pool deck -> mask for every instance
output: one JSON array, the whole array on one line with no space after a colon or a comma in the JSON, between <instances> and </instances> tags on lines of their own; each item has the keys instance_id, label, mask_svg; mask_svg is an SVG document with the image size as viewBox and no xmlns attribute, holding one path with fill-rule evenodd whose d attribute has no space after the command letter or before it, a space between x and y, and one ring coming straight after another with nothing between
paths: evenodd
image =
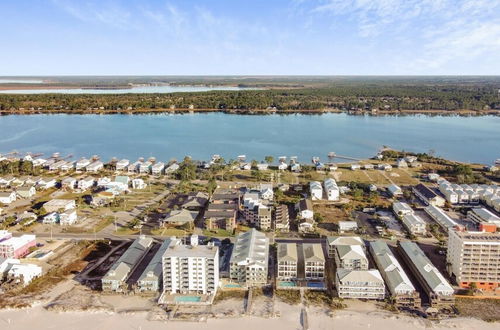
<instances>
[{"instance_id":1,"label":"pool deck","mask_svg":"<svg viewBox=\"0 0 500 330\"><path fill-rule=\"evenodd\" d=\"M215 294L208 295L192 293L182 294L173 294L163 293L160 297L158 301L159 304L170 305L211 305L215 297ZM194 300L195 297L200 299Z\"/></svg>"}]
</instances>

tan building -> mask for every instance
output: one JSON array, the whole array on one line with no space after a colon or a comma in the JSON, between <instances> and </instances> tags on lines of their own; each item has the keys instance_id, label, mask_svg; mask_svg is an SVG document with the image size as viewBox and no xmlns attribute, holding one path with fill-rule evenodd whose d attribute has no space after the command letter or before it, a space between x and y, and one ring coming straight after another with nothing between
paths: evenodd
<instances>
[{"instance_id":1,"label":"tan building","mask_svg":"<svg viewBox=\"0 0 500 330\"><path fill-rule=\"evenodd\" d=\"M500 233L470 232L463 232L451 230L449 232L447 260L449 276L454 277L458 285L463 288L470 288L473 282L477 288L482 290L489 291L499 290L500 286Z\"/></svg>"}]
</instances>

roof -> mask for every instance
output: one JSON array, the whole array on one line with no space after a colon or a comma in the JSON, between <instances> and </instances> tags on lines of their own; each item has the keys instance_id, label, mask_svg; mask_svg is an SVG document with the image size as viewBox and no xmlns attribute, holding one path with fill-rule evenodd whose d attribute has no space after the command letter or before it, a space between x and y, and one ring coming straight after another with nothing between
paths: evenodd
<instances>
[{"instance_id":1,"label":"roof","mask_svg":"<svg viewBox=\"0 0 500 330\"><path fill-rule=\"evenodd\" d=\"M153 241L152 237L140 236L132 244L118 260L114 263L110 269L102 279L103 280L111 280L124 281L136 264L141 258L147 250L151 245Z\"/></svg>"},{"instance_id":2,"label":"roof","mask_svg":"<svg viewBox=\"0 0 500 330\"><path fill-rule=\"evenodd\" d=\"M37 236L33 235L26 234L19 237L12 237L6 240L0 241L0 245L10 246L15 250L19 249L20 248L30 242L35 241L36 237Z\"/></svg>"},{"instance_id":3,"label":"roof","mask_svg":"<svg viewBox=\"0 0 500 330\"><path fill-rule=\"evenodd\" d=\"M320 182L316 181L311 181L309 184L309 186L311 190L315 189L322 190L322 187Z\"/></svg>"},{"instance_id":4,"label":"roof","mask_svg":"<svg viewBox=\"0 0 500 330\"><path fill-rule=\"evenodd\" d=\"M343 236L337 237L329 236L331 237L327 237L327 242L329 246L346 245L359 245L364 246L364 242L363 241L360 237L354 236Z\"/></svg>"},{"instance_id":5,"label":"roof","mask_svg":"<svg viewBox=\"0 0 500 330\"><path fill-rule=\"evenodd\" d=\"M323 251L321 244L317 244L305 243L301 246L303 246L304 260L306 262L325 262L325 259Z\"/></svg>"},{"instance_id":6,"label":"roof","mask_svg":"<svg viewBox=\"0 0 500 330\"><path fill-rule=\"evenodd\" d=\"M142 273L138 280L138 282L148 279L153 279L157 280L161 277L162 271L162 258L166 250L171 243L171 239L166 239L162 244L149 263Z\"/></svg>"},{"instance_id":7,"label":"roof","mask_svg":"<svg viewBox=\"0 0 500 330\"><path fill-rule=\"evenodd\" d=\"M395 295L398 289L402 289L410 291L415 291L415 288L387 244L381 240L369 242L373 258L382 274L391 293Z\"/></svg>"},{"instance_id":8,"label":"roof","mask_svg":"<svg viewBox=\"0 0 500 330\"><path fill-rule=\"evenodd\" d=\"M454 227L458 225L455 221L450 218L442 209L436 206L430 205L424 208L424 210L437 222L442 226L449 229Z\"/></svg>"},{"instance_id":9,"label":"roof","mask_svg":"<svg viewBox=\"0 0 500 330\"><path fill-rule=\"evenodd\" d=\"M277 250L278 262L283 261L294 262L298 262L297 248L297 244L295 243L278 243Z\"/></svg>"},{"instance_id":10,"label":"roof","mask_svg":"<svg viewBox=\"0 0 500 330\"><path fill-rule=\"evenodd\" d=\"M338 255L340 259L367 259L366 255L361 245L337 245L336 248Z\"/></svg>"},{"instance_id":11,"label":"roof","mask_svg":"<svg viewBox=\"0 0 500 330\"><path fill-rule=\"evenodd\" d=\"M408 214L403 216L403 222L409 226L416 226L418 225L423 226L421 225L425 226L425 221L420 217L414 214Z\"/></svg>"},{"instance_id":12,"label":"roof","mask_svg":"<svg viewBox=\"0 0 500 330\"><path fill-rule=\"evenodd\" d=\"M392 184L387 187L387 188L392 194L396 193L400 193L402 191L400 187L394 184Z\"/></svg>"},{"instance_id":13,"label":"roof","mask_svg":"<svg viewBox=\"0 0 500 330\"><path fill-rule=\"evenodd\" d=\"M453 289L449 283L431 262L424 253L418 246L416 243L408 241L403 241L399 243L404 252L408 257L417 270L428 285L435 293L439 294L450 295L454 293Z\"/></svg>"},{"instance_id":14,"label":"roof","mask_svg":"<svg viewBox=\"0 0 500 330\"><path fill-rule=\"evenodd\" d=\"M299 209L300 211L309 210L313 211L313 205L311 200L309 199L301 199L299 203Z\"/></svg>"},{"instance_id":15,"label":"roof","mask_svg":"<svg viewBox=\"0 0 500 330\"><path fill-rule=\"evenodd\" d=\"M346 282L365 283L365 282L376 283L380 285L385 284L379 271L374 269L368 270L350 270L342 268L338 268L337 271L337 278L342 284Z\"/></svg>"},{"instance_id":16,"label":"roof","mask_svg":"<svg viewBox=\"0 0 500 330\"><path fill-rule=\"evenodd\" d=\"M488 210L484 208L474 208L469 212L473 212L475 214L484 221L487 222L500 222L500 218Z\"/></svg>"},{"instance_id":17,"label":"roof","mask_svg":"<svg viewBox=\"0 0 500 330\"><path fill-rule=\"evenodd\" d=\"M414 190L418 192L425 197L425 198L429 200L439 196L435 193L435 192L426 186L420 183L414 187Z\"/></svg>"},{"instance_id":18,"label":"roof","mask_svg":"<svg viewBox=\"0 0 500 330\"><path fill-rule=\"evenodd\" d=\"M218 247L211 245L186 245L179 243L181 242L176 242L176 244L170 244L163 254L163 258L176 257L186 257L209 258L215 258L218 253Z\"/></svg>"},{"instance_id":19,"label":"roof","mask_svg":"<svg viewBox=\"0 0 500 330\"><path fill-rule=\"evenodd\" d=\"M182 222L186 223L189 222L193 222L196 218L199 212L195 212L189 211L185 209L180 209L182 210L175 210L170 212L162 221L167 222Z\"/></svg>"},{"instance_id":20,"label":"roof","mask_svg":"<svg viewBox=\"0 0 500 330\"><path fill-rule=\"evenodd\" d=\"M400 202L394 202L393 205L393 209L395 213L398 213L406 211L407 212L413 213L413 209L406 203Z\"/></svg>"},{"instance_id":21,"label":"roof","mask_svg":"<svg viewBox=\"0 0 500 330\"><path fill-rule=\"evenodd\" d=\"M232 263L240 263L249 265L252 264L258 264L262 267L267 267L269 248L269 240L264 233L257 231L254 227L252 229L244 233L239 234L234 245L233 253L232 253L230 261Z\"/></svg>"}]
</instances>

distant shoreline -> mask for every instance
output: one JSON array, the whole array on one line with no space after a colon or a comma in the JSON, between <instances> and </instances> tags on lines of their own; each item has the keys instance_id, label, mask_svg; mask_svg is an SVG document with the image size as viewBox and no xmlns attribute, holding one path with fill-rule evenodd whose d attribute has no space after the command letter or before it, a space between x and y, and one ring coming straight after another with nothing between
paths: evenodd
<instances>
[{"instance_id":1,"label":"distant shoreline","mask_svg":"<svg viewBox=\"0 0 500 330\"><path fill-rule=\"evenodd\" d=\"M142 109L120 110L99 109L87 110L56 110L52 109L22 110L0 110L0 116L5 115L28 115L51 114L73 114L77 115L88 114L106 115L121 114L135 115L142 114L159 114L163 113L168 114L205 113L222 113L229 114L252 115L293 114L309 114L313 115L333 113L344 113L350 115L367 115L376 116L380 115L384 116L415 115L425 115L476 116L500 116L500 110L428 110L400 110L394 111L386 110L373 112L371 111L351 111L336 109L308 109L286 110L251 109L224 109L202 108L195 109L183 108L164 108L160 109Z\"/></svg>"}]
</instances>

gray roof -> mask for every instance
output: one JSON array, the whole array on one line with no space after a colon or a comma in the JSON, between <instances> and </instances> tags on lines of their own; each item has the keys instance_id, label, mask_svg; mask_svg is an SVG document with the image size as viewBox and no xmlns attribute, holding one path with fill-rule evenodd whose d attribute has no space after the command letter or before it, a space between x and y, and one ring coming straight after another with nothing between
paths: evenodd
<instances>
[{"instance_id":1,"label":"gray roof","mask_svg":"<svg viewBox=\"0 0 500 330\"><path fill-rule=\"evenodd\" d=\"M230 262L235 263L259 264L263 267L267 267L269 248L269 240L264 233L262 233L253 228L247 232L239 234L236 240Z\"/></svg>"},{"instance_id":2,"label":"gray roof","mask_svg":"<svg viewBox=\"0 0 500 330\"><path fill-rule=\"evenodd\" d=\"M187 209L183 209L181 210L176 210L172 211L162 220L163 222L172 223L183 223L194 222L198 214L198 212L194 212L186 210Z\"/></svg>"},{"instance_id":3,"label":"gray roof","mask_svg":"<svg viewBox=\"0 0 500 330\"><path fill-rule=\"evenodd\" d=\"M383 286L384 282L381 275L379 271L374 269L366 270L352 270L341 268L337 269L337 277L342 284L345 284L346 282L363 283L367 282L372 283L376 283L381 286Z\"/></svg>"},{"instance_id":4,"label":"gray roof","mask_svg":"<svg viewBox=\"0 0 500 330\"><path fill-rule=\"evenodd\" d=\"M142 257L151 245L153 241L152 237L139 236L125 252L113 265L110 269L102 279L103 280L111 280L124 281L136 264Z\"/></svg>"},{"instance_id":5,"label":"gray roof","mask_svg":"<svg viewBox=\"0 0 500 330\"><path fill-rule=\"evenodd\" d=\"M304 257L304 261L307 262L325 262L325 259L323 251L321 244L316 244L304 243L303 245Z\"/></svg>"},{"instance_id":6,"label":"gray roof","mask_svg":"<svg viewBox=\"0 0 500 330\"><path fill-rule=\"evenodd\" d=\"M387 244L381 240L369 242L373 257L385 280L391 294L396 295L398 290L402 290L415 291L415 289L411 282Z\"/></svg>"},{"instance_id":7,"label":"gray roof","mask_svg":"<svg viewBox=\"0 0 500 330\"><path fill-rule=\"evenodd\" d=\"M137 281L140 282L145 280L149 280L156 281L160 279L162 272L162 258L171 241L170 239L166 239L162 244L151 260L150 262L141 275Z\"/></svg>"},{"instance_id":8,"label":"gray roof","mask_svg":"<svg viewBox=\"0 0 500 330\"><path fill-rule=\"evenodd\" d=\"M354 236L341 236L337 237L333 236L329 236L328 238L327 236L327 242L329 246L344 245L360 245L364 246L364 242L363 241L360 237Z\"/></svg>"},{"instance_id":9,"label":"gray roof","mask_svg":"<svg viewBox=\"0 0 500 330\"><path fill-rule=\"evenodd\" d=\"M474 213L480 218L484 221L489 222L499 222L500 220L500 218L488 210L484 208L474 208L469 212L473 212Z\"/></svg>"},{"instance_id":10,"label":"gray roof","mask_svg":"<svg viewBox=\"0 0 500 330\"><path fill-rule=\"evenodd\" d=\"M297 246L296 243L278 243L277 250L278 261L298 262L297 250Z\"/></svg>"},{"instance_id":11,"label":"gray roof","mask_svg":"<svg viewBox=\"0 0 500 330\"><path fill-rule=\"evenodd\" d=\"M424 253L418 246L416 243L408 241L403 241L399 243L401 247L409 258L417 270L428 285L435 293L440 294L449 295L453 294L454 290L448 282L443 276L431 262Z\"/></svg>"},{"instance_id":12,"label":"gray roof","mask_svg":"<svg viewBox=\"0 0 500 330\"><path fill-rule=\"evenodd\" d=\"M361 245L337 245L336 248L340 259L346 259L344 258L353 259L367 259L367 258Z\"/></svg>"},{"instance_id":13,"label":"gray roof","mask_svg":"<svg viewBox=\"0 0 500 330\"><path fill-rule=\"evenodd\" d=\"M189 257L193 257L202 258L200 257L209 258L216 258L218 251L218 247L211 245L195 245L197 246L189 245L183 245L180 241L176 241L171 243L165 251L162 258L174 257L181 258Z\"/></svg>"}]
</instances>

